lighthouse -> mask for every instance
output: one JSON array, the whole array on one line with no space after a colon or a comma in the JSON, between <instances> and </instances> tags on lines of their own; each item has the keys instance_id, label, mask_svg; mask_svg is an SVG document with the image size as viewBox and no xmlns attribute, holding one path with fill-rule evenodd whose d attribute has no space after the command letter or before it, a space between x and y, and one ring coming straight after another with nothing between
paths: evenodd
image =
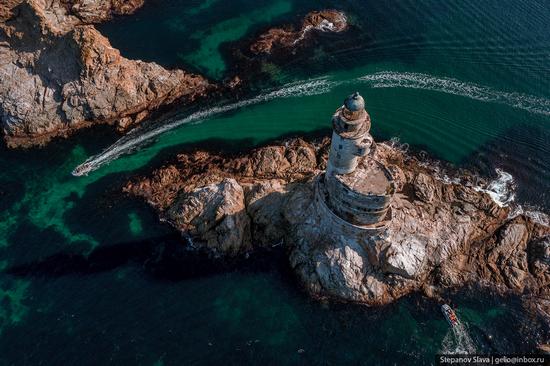
<instances>
[{"instance_id":1,"label":"lighthouse","mask_svg":"<svg viewBox=\"0 0 550 366\"><path fill-rule=\"evenodd\" d=\"M337 110L332 118L332 122L333 130L327 170L327 174L347 174L351 173L356 169L359 159L367 155L373 142L372 138L369 133L371 122L370 117L365 108L365 102L362 96L357 92L345 98L344 105Z\"/></svg>"},{"instance_id":2,"label":"lighthouse","mask_svg":"<svg viewBox=\"0 0 550 366\"><path fill-rule=\"evenodd\" d=\"M332 124L333 130L326 173L317 182L317 195L320 209L327 213L328 217L334 217L335 227L346 227L356 230L382 230L391 219L391 200L395 190L395 186L393 178L386 166L379 162L370 153L374 146L374 141L369 132L371 125L371 119L365 108L365 102L362 96L356 92L346 98L343 105L337 109L332 118Z\"/></svg>"}]
</instances>

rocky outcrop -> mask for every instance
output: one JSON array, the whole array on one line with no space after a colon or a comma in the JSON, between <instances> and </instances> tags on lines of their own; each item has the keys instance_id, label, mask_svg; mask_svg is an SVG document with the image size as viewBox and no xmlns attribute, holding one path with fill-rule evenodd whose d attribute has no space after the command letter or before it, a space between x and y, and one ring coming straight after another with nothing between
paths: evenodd
<instances>
[{"instance_id":1,"label":"rocky outcrop","mask_svg":"<svg viewBox=\"0 0 550 366\"><path fill-rule=\"evenodd\" d=\"M188 233L193 238L197 238L199 243L203 243L206 248L228 254L234 254L245 248L249 248L250 244L250 220L245 211L244 192L241 186L233 179L227 178L218 183L211 184L204 187L197 188L180 196L168 209L166 213L166 219L179 230Z\"/></svg>"},{"instance_id":2,"label":"rocky outcrop","mask_svg":"<svg viewBox=\"0 0 550 366\"><path fill-rule=\"evenodd\" d=\"M176 163L155 171L151 177L138 179L127 184L125 191L142 197L161 213L162 219L170 223L184 234L193 236L194 245L212 249L216 252L234 255L250 250L252 245L265 246L280 244L286 232L286 223L283 216L283 207L294 182L306 180L312 177L324 163L324 157L319 156L319 147L301 140L295 140L283 146L270 146L252 151L250 154L234 157L227 157L202 151L178 155ZM207 225L197 230L193 220L204 211L208 222L221 222L220 217L231 216L238 212L235 222L245 226L247 231L231 237L229 241L220 239L219 244L206 238L218 237L217 225ZM223 196L222 192L238 192L234 201L243 203L242 209L239 205L232 205L230 209L219 203L224 200L213 200L209 192L219 192L214 195ZM192 203L199 194L204 203ZM216 220L212 220L214 210L219 215ZM190 205L192 208L185 209L181 206ZM241 190L244 195L241 199Z\"/></svg>"},{"instance_id":3,"label":"rocky outcrop","mask_svg":"<svg viewBox=\"0 0 550 366\"><path fill-rule=\"evenodd\" d=\"M11 10L23 0L5 0L0 3L0 22L7 20L12 14L11 15Z\"/></svg>"},{"instance_id":4,"label":"rocky outcrop","mask_svg":"<svg viewBox=\"0 0 550 366\"><path fill-rule=\"evenodd\" d=\"M342 32L348 27L347 20L344 13L334 10L324 10L320 11L314 11L307 14L303 20L299 29L296 29L291 25L280 28L273 28L260 35L258 39L250 46L250 50L255 54L269 54L275 49L282 49L296 46L310 35L312 31L329 32Z\"/></svg>"},{"instance_id":5,"label":"rocky outcrop","mask_svg":"<svg viewBox=\"0 0 550 366\"><path fill-rule=\"evenodd\" d=\"M115 14L127 13L142 5L142 0L125 1L84 1L70 2L60 1L46 2L39 0L27 0L12 9L12 17L0 25L0 117L5 140L11 146L43 144L55 136L64 136L79 128L101 123L114 124L121 130L141 121L158 107L179 100L189 102L205 94L209 84L204 78L178 70L167 70L156 64L125 59L92 25L87 24L104 20Z\"/></svg>"},{"instance_id":6,"label":"rocky outcrop","mask_svg":"<svg viewBox=\"0 0 550 366\"><path fill-rule=\"evenodd\" d=\"M116 15L125 15L133 13L137 9L144 5L144 0L81 0L73 1L61 0L64 4L68 11L85 23L98 23L109 19Z\"/></svg>"},{"instance_id":7,"label":"rocky outcrop","mask_svg":"<svg viewBox=\"0 0 550 366\"><path fill-rule=\"evenodd\" d=\"M279 145L267 146L239 156L227 156L200 151L179 155L175 163L155 171L151 177L139 178L127 184L125 191L143 197L159 211L160 215L184 234L194 236L194 244L235 255L259 246L274 246L284 243L288 250L290 263L307 290L314 296L328 297L374 305L388 303L413 291L429 290L430 296L436 296L437 290L472 283L484 284L503 291L511 291L538 299L549 298L550 228L525 214L510 218L511 210L496 203L481 189L490 183L464 171L450 179L444 179L436 164L426 164L387 144L377 144L373 158L387 165L392 172L399 191L392 202L392 218L385 232L369 232L349 226L339 226L333 217L323 211L316 199L315 181L325 168L328 142L310 143L300 140L292 140ZM230 210L220 202L229 201L227 190L216 199L208 198L204 206L192 202L202 190L212 193L229 184L235 196ZM203 211L210 222L223 223L236 212L247 214L218 230L215 225L196 231L194 221ZM241 225L228 239L231 243L210 240L231 225ZM218 209L218 216L210 214ZM242 187L243 196L237 186Z\"/></svg>"},{"instance_id":8,"label":"rocky outcrop","mask_svg":"<svg viewBox=\"0 0 550 366\"><path fill-rule=\"evenodd\" d=\"M111 18L115 15L123 15L132 13L144 4L144 0L63 0L45 1L41 0L38 4L45 10L52 14L64 14L56 22L62 22L66 21L75 25L80 22L89 23L97 23L102 22ZM12 16L12 9L24 1L22 0L3 0L0 4L0 21L4 21Z\"/></svg>"}]
</instances>

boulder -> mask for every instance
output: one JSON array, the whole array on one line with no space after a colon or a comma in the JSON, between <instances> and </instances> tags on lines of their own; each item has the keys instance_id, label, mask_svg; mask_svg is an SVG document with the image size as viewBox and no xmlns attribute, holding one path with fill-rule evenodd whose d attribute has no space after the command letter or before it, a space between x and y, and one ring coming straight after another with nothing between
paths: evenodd
<instances>
[{"instance_id":1,"label":"boulder","mask_svg":"<svg viewBox=\"0 0 550 366\"><path fill-rule=\"evenodd\" d=\"M414 279L421 273L426 260L426 253L427 239L411 236L409 237L401 238L401 240L392 240L391 244L384 254L382 264L383 272L396 274L406 278Z\"/></svg>"},{"instance_id":2,"label":"boulder","mask_svg":"<svg viewBox=\"0 0 550 366\"><path fill-rule=\"evenodd\" d=\"M428 203L438 196L437 187L434 183L433 178L423 173L419 173L416 177L413 184L415 194L417 198L424 202Z\"/></svg>"},{"instance_id":3,"label":"boulder","mask_svg":"<svg viewBox=\"0 0 550 366\"><path fill-rule=\"evenodd\" d=\"M188 193L184 192L165 212L164 219L166 220L183 233L189 234L196 246L204 247L214 252L232 256L250 249L250 219L246 213L243 188L233 179L225 179L218 183L195 189Z\"/></svg>"},{"instance_id":4,"label":"boulder","mask_svg":"<svg viewBox=\"0 0 550 366\"><path fill-rule=\"evenodd\" d=\"M285 182L279 179L262 181L253 184L247 187L245 197L247 213L251 219L252 227L252 240L256 245L265 246L271 246L282 243L286 230L286 226L284 220L282 207L286 197L287 190Z\"/></svg>"}]
</instances>

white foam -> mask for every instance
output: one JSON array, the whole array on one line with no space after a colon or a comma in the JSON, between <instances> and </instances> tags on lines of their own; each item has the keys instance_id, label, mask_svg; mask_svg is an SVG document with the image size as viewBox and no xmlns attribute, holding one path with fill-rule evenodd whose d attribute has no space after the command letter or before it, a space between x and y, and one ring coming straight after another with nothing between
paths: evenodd
<instances>
[{"instance_id":1,"label":"white foam","mask_svg":"<svg viewBox=\"0 0 550 366\"><path fill-rule=\"evenodd\" d=\"M281 88L258 96L253 98L204 110L198 111L184 118L161 124L160 126L147 130L136 128L99 154L91 157L74 169L72 173L75 177L85 175L114 160L120 156L136 150L139 146L166 132L182 125L202 120L227 112L248 106L257 104L275 99L315 95L325 93L331 90L338 82L331 81L326 78L319 78L306 81L288 84Z\"/></svg>"},{"instance_id":2,"label":"white foam","mask_svg":"<svg viewBox=\"0 0 550 366\"><path fill-rule=\"evenodd\" d=\"M550 115L550 100L523 94L498 91L491 88L446 77L436 77L419 73L407 73L384 71L345 81L335 81L325 77L288 84L279 89L246 100L198 111L184 118L166 122L152 129L136 128L97 155L91 157L74 169L72 174L76 176L86 175L91 172L123 155L136 150L143 144L164 133L187 123L196 123L213 116L275 99L323 94L327 93L337 86L351 83L362 82L373 88L402 88L423 89L463 96L482 101L501 103L537 114Z\"/></svg>"},{"instance_id":3,"label":"white foam","mask_svg":"<svg viewBox=\"0 0 550 366\"><path fill-rule=\"evenodd\" d=\"M538 114L550 116L550 99L514 92L506 92L493 89L489 87L446 77L435 77L427 74L402 72L392 72L385 71L363 76L356 80L367 83L373 88L405 88L429 90L462 96L481 101L499 103Z\"/></svg>"},{"instance_id":4,"label":"white foam","mask_svg":"<svg viewBox=\"0 0 550 366\"><path fill-rule=\"evenodd\" d=\"M550 227L550 217L549 215L538 210L538 208L525 208L520 205L516 205L513 209L508 216L509 220L515 218L521 215L525 215L537 223L544 226Z\"/></svg>"},{"instance_id":5,"label":"white foam","mask_svg":"<svg viewBox=\"0 0 550 366\"><path fill-rule=\"evenodd\" d=\"M462 323L459 323L451 328L445 336L443 340L441 353L446 354L452 354L456 355L465 354L472 354L476 352L476 347L474 342L470 336L466 326Z\"/></svg>"},{"instance_id":6,"label":"white foam","mask_svg":"<svg viewBox=\"0 0 550 366\"><path fill-rule=\"evenodd\" d=\"M501 207L505 207L509 205L514 201L515 197L515 188L514 179L512 175L502 170L497 168L496 171L498 177L490 182L486 187L473 187L477 191L481 191L487 193L493 200L496 203Z\"/></svg>"},{"instance_id":7,"label":"white foam","mask_svg":"<svg viewBox=\"0 0 550 366\"><path fill-rule=\"evenodd\" d=\"M530 218L535 222L542 225L549 227L550 227L550 216L545 213L539 211L525 210L525 215Z\"/></svg>"}]
</instances>

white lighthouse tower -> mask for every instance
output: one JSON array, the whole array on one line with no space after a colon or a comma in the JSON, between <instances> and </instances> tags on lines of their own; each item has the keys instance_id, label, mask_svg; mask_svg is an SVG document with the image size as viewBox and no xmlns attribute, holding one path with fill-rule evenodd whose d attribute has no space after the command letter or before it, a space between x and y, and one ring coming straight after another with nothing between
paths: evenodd
<instances>
[{"instance_id":1,"label":"white lighthouse tower","mask_svg":"<svg viewBox=\"0 0 550 366\"><path fill-rule=\"evenodd\" d=\"M381 230L391 218L390 203L395 190L393 178L390 172L384 165L368 155L374 142L369 132L371 124L371 119L365 108L365 101L357 92L344 99L344 105L337 110L332 118L333 131L326 173L323 178L319 180L317 186L319 209L328 213L328 217L337 217L342 227L365 230Z\"/></svg>"},{"instance_id":2,"label":"white lighthouse tower","mask_svg":"<svg viewBox=\"0 0 550 366\"><path fill-rule=\"evenodd\" d=\"M367 155L373 142L372 138L369 133L371 122L370 117L365 108L365 103L363 98L357 92L346 98L343 106L336 111L332 119L333 131L327 171L327 175L338 174L347 174L352 172L356 169L360 157Z\"/></svg>"}]
</instances>

